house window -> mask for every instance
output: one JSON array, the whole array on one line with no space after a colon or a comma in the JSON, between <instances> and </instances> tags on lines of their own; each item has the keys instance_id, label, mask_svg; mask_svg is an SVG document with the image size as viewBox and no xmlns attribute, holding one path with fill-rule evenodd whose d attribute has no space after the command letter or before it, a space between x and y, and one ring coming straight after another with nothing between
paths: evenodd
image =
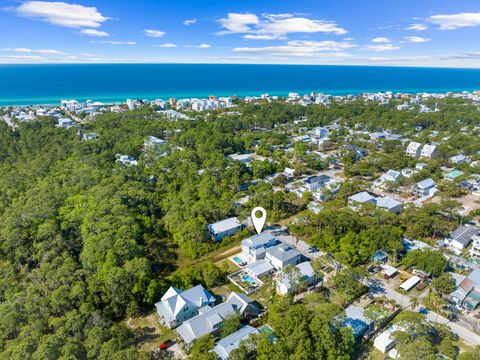
<instances>
[{"instance_id":1,"label":"house window","mask_svg":"<svg viewBox=\"0 0 480 360\"><path fill-rule=\"evenodd\" d=\"M189 310L189 309L190 308L186 307L182 310L185 312Z\"/></svg>"}]
</instances>

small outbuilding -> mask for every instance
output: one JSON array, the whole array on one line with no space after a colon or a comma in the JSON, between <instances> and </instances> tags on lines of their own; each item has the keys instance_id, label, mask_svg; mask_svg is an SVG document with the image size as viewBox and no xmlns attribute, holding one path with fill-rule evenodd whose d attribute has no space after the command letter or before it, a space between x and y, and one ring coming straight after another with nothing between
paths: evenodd
<instances>
[{"instance_id":1,"label":"small outbuilding","mask_svg":"<svg viewBox=\"0 0 480 360\"><path fill-rule=\"evenodd\" d=\"M421 280L418 276L413 276L400 285L400 288L406 291L409 291L417 285Z\"/></svg>"}]
</instances>

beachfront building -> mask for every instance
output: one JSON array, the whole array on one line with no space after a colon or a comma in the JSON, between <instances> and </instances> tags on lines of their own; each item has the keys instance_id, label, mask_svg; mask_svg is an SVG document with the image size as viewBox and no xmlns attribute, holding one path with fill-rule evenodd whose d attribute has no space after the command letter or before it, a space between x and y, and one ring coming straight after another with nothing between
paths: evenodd
<instances>
[{"instance_id":1,"label":"beachfront building","mask_svg":"<svg viewBox=\"0 0 480 360\"><path fill-rule=\"evenodd\" d=\"M207 230L211 239L215 241L221 241L224 237L233 235L239 231L243 229L243 226L236 217L230 217L232 218L225 219L218 222L207 225Z\"/></svg>"},{"instance_id":2,"label":"beachfront building","mask_svg":"<svg viewBox=\"0 0 480 360\"><path fill-rule=\"evenodd\" d=\"M200 285L198 285L185 291L172 287L163 295L160 301L155 304L160 320L161 324L166 326L171 329L175 328L187 320L197 315L198 315L198 309L208 305L213 306L216 298Z\"/></svg>"}]
</instances>

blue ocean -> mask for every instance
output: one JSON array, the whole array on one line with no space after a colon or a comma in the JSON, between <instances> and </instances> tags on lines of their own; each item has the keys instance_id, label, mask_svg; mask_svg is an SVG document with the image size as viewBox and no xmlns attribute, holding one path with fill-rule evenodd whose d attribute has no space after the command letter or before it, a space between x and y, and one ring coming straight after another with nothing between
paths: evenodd
<instances>
[{"instance_id":1,"label":"blue ocean","mask_svg":"<svg viewBox=\"0 0 480 360\"><path fill-rule=\"evenodd\" d=\"M266 93L273 95L285 95L289 92L307 93L314 91L340 95L377 91L412 92L422 92L471 91L480 89L480 69L346 66L273 65L195 64L43 64L41 65L0 65L0 105L51 104L58 104L61 99L94 100L108 103L123 101L127 98L153 99L157 98L206 97L210 95L224 96L229 95L245 96Z\"/></svg>"}]
</instances>

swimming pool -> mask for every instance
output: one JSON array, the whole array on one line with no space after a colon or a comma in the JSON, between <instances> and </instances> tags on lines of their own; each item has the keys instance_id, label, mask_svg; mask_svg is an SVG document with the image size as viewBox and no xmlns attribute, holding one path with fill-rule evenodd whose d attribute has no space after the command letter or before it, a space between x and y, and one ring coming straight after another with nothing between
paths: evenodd
<instances>
[{"instance_id":1,"label":"swimming pool","mask_svg":"<svg viewBox=\"0 0 480 360\"><path fill-rule=\"evenodd\" d=\"M234 257L231 259L235 260L233 261L239 265L243 263L242 259L241 259L238 257Z\"/></svg>"},{"instance_id":2,"label":"swimming pool","mask_svg":"<svg viewBox=\"0 0 480 360\"><path fill-rule=\"evenodd\" d=\"M275 343L276 341L276 337L272 329L267 323L260 328L259 329L260 332L266 334L268 339L271 343Z\"/></svg>"},{"instance_id":3,"label":"swimming pool","mask_svg":"<svg viewBox=\"0 0 480 360\"><path fill-rule=\"evenodd\" d=\"M255 283L255 282L249 275L245 274L242 277L242 279L251 285L254 285Z\"/></svg>"}]
</instances>

